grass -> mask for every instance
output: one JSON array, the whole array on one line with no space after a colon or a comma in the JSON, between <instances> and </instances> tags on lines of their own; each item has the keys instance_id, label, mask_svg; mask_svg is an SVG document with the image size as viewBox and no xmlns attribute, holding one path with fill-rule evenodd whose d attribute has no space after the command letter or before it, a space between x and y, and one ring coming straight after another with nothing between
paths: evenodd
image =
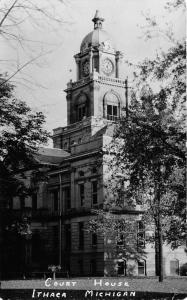
<instances>
[{"instance_id":1,"label":"grass","mask_svg":"<svg viewBox=\"0 0 187 300\"><path fill-rule=\"evenodd\" d=\"M57 290L61 289L68 290L104 290L132 291L141 292L168 293L187 294L187 277L177 278L167 278L162 282L158 282L158 278L131 278L127 277L115 278L80 278L66 279L68 278L57 279L54 285L54 281L50 281L51 284L48 288L45 284L45 280L9 280L1 282L1 290L24 289L30 289L28 290L37 289L50 289ZM76 284L67 286L67 282L72 282L76 282ZM94 280L101 283L97 284L94 284ZM62 286L59 285L62 284Z\"/></svg>"}]
</instances>

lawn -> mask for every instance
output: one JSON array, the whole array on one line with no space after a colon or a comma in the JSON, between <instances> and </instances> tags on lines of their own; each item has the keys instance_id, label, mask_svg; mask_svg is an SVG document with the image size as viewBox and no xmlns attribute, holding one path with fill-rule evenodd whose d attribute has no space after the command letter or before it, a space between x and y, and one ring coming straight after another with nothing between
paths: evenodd
<instances>
[{"instance_id":1,"label":"lawn","mask_svg":"<svg viewBox=\"0 0 187 300\"><path fill-rule=\"evenodd\" d=\"M19 280L1 281L1 290L24 289L30 289L28 290L37 289L65 290L99 290L106 291L110 290L115 291L128 291L147 292L168 293L187 294L187 277L173 278L166 278L162 283L158 282L158 278L141 278L119 277L117 278L87 278L57 279L55 281L51 280L46 281L44 280Z\"/></svg>"}]
</instances>

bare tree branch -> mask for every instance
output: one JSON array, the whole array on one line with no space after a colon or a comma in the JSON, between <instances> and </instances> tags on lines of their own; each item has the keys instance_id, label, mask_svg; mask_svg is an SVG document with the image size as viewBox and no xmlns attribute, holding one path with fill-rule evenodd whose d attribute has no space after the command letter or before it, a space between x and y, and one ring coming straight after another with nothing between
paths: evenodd
<instances>
[{"instance_id":1,"label":"bare tree branch","mask_svg":"<svg viewBox=\"0 0 187 300\"><path fill-rule=\"evenodd\" d=\"M1 21L0 22L0 27L1 27L3 23L6 19L10 13L13 8L14 8L16 3L17 3L18 0L15 0L8 10L5 14Z\"/></svg>"},{"instance_id":2,"label":"bare tree branch","mask_svg":"<svg viewBox=\"0 0 187 300\"><path fill-rule=\"evenodd\" d=\"M11 74L8 78L0 83L0 87L1 86L8 82L9 81L18 73L30 64L37 60L41 57L50 53L51 52L53 51L49 51L49 52L42 54L44 53L42 53L35 57L31 59L19 67L18 67L16 71Z\"/></svg>"},{"instance_id":3,"label":"bare tree branch","mask_svg":"<svg viewBox=\"0 0 187 300\"><path fill-rule=\"evenodd\" d=\"M5 82L10 80L19 73L21 73L29 64L36 63L40 67L42 66L37 63L41 57L47 54L54 52L55 48L59 46L59 38L58 43L50 42L44 39L40 40L34 38L38 36L39 29L45 35L45 30L53 35L58 34L59 26L69 23L64 20L57 10L59 7L64 9L65 1L61 1L61 7L57 0L55 6L49 1L25 0L12 0L10 1L0 1L0 38L4 40L5 49L4 54L4 60L2 56L0 56L1 62L5 61L7 62L7 66L6 70L2 70L2 72L8 72L10 75ZM12 57L15 57L15 61L17 58L17 65L12 63L12 58L10 64L6 58L6 53L10 49ZM37 29L36 36L34 33ZM6 67L4 63L2 67ZM29 30L26 29L29 25ZM30 33L32 29L32 36Z\"/></svg>"}]
</instances>

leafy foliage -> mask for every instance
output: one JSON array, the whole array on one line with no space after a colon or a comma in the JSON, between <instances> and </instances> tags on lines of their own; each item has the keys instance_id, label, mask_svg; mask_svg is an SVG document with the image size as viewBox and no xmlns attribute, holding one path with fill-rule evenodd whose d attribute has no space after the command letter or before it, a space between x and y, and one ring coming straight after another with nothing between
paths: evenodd
<instances>
[{"instance_id":1,"label":"leafy foliage","mask_svg":"<svg viewBox=\"0 0 187 300\"><path fill-rule=\"evenodd\" d=\"M27 222L27 218L24 218L23 222L20 222L16 221L16 222L11 224L11 225L6 227L6 230L10 233L14 234L15 236L15 234L22 237L26 239L30 239L32 236L32 232L30 226L31 225Z\"/></svg>"},{"instance_id":2,"label":"leafy foliage","mask_svg":"<svg viewBox=\"0 0 187 300\"><path fill-rule=\"evenodd\" d=\"M114 258L118 257L126 260L130 259L139 260L145 256L144 241L139 237L137 241L138 231L138 224L135 220L134 216L130 216L118 215L115 210L106 209L104 210L95 211L97 216L90 221L89 226L91 231L95 232L99 235L103 235L105 239L105 251L109 253Z\"/></svg>"},{"instance_id":3,"label":"leafy foliage","mask_svg":"<svg viewBox=\"0 0 187 300\"><path fill-rule=\"evenodd\" d=\"M185 113L184 106L186 97L185 92L185 44L183 43L171 48L167 53L163 53L154 60L145 60L138 68L134 81L134 87L131 91L131 98L128 117L122 118L116 129L113 140L104 150L103 157L105 198L104 209L96 212L97 218L91 222L92 230L102 233L107 238L112 236L117 246L122 235L124 242L120 246L112 247L112 251L122 255L124 259L132 258L138 260L146 254L144 247L137 248L137 225L138 219L133 214L130 218L128 213L136 210L137 205L144 208L144 212L140 209L142 219L152 233L146 241L153 242L157 240L158 216L161 222L163 237L174 249L184 243L185 237L185 218L186 214L185 199L185 133L184 129ZM115 215L121 210L121 217ZM156 235L153 233L156 226Z\"/></svg>"},{"instance_id":4,"label":"leafy foliage","mask_svg":"<svg viewBox=\"0 0 187 300\"><path fill-rule=\"evenodd\" d=\"M0 143L0 168L1 194L5 195L9 198L14 195L22 193L25 189L23 183L19 178L15 178L16 173L18 173L22 170L28 169L33 163L33 156L36 152L39 145L47 142L48 134L43 128L45 117L41 112L34 113L26 103L15 98L14 93L14 87L9 82L4 84L0 85L0 132L1 136ZM0 82L4 82L4 76L1 74Z\"/></svg>"},{"instance_id":5,"label":"leafy foliage","mask_svg":"<svg viewBox=\"0 0 187 300\"><path fill-rule=\"evenodd\" d=\"M135 86L131 93L131 103L129 110L128 118L122 119L116 133L116 139L110 148L117 153L112 164L117 168L121 168L121 174L127 174L126 179L130 181L125 193L128 199L136 199L136 203L143 204L148 208L146 217L157 225L157 219L159 214L162 221L162 227L165 239L175 247L179 246L184 241L185 233L185 135L184 126L185 114L184 105L186 97L185 90L185 44L181 43L170 49L167 53L163 53L153 61L147 60L142 63L139 67L139 76L136 75ZM158 191L159 193L159 202L158 199Z\"/></svg>"}]
</instances>

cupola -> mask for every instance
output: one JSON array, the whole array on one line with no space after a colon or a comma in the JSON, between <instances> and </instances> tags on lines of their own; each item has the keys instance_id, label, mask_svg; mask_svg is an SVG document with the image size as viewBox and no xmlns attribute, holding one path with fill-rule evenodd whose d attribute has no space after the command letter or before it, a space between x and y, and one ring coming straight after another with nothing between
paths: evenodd
<instances>
[{"instance_id":1,"label":"cupola","mask_svg":"<svg viewBox=\"0 0 187 300\"><path fill-rule=\"evenodd\" d=\"M80 52L84 52L85 51L90 47L97 48L101 46L103 46L109 50L111 51L115 51L115 46L110 36L106 31L102 29L104 20L105 19L101 17L99 12L97 9L94 17L92 20L94 24L94 30L87 34L82 41L80 49Z\"/></svg>"}]
</instances>

